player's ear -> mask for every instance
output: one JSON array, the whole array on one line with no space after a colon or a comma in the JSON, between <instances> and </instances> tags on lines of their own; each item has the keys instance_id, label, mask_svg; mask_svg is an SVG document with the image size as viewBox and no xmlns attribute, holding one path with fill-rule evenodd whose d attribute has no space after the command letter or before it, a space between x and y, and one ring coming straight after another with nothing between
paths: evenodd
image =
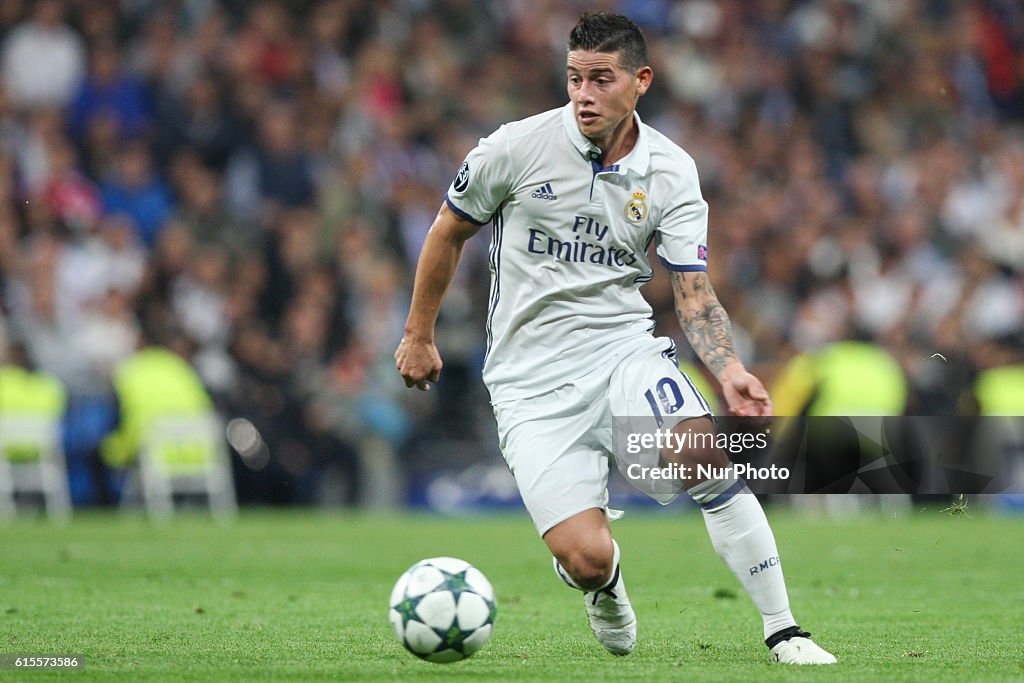
<instances>
[{"instance_id":1,"label":"player's ear","mask_svg":"<svg viewBox=\"0 0 1024 683\"><path fill-rule=\"evenodd\" d=\"M636 76L638 88L638 95L643 95L649 88L653 80L653 69L649 66L643 66L637 71Z\"/></svg>"}]
</instances>

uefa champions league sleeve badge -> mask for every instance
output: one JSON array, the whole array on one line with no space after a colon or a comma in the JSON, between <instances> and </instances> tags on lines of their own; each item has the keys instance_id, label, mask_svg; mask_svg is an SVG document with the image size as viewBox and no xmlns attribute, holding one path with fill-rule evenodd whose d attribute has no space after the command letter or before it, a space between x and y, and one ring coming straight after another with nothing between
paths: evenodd
<instances>
[{"instance_id":1,"label":"uefa champions league sleeve badge","mask_svg":"<svg viewBox=\"0 0 1024 683\"><path fill-rule=\"evenodd\" d=\"M468 187L470 175L470 168L469 168L468 160L463 162L463 163L459 170L453 183L453 189L460 193L465 191Z\"/></svg>"}]
</instances>

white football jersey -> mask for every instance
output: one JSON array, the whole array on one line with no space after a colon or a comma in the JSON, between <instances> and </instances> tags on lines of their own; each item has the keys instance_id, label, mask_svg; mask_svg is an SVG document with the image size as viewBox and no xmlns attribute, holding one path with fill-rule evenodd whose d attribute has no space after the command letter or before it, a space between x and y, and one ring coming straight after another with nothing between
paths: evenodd
<instances>
[{"instance_id":1,"label":"white football jersey","mask_svg":"<svg viewBox=\"0 0 1024 683\"><path fill-rule=\"evenodd\" d=\"M537 395L578 379L601 366L614 362L629 339L653 331L652 311L638 289L653 276L646 250L654 238L658 256L669 269L680 271L706 271L707 205L701 195L694 161L684 150L636 117L640 133L633 150L616 164L602 168L599 148L584 137L577 127L570 102L564 107L502 126L469 153L445 197L455 214L481 225L492 224L489 260L491 283L486 326L488 347L483 377L494 403Z\"/></svg>"}]
</instances>

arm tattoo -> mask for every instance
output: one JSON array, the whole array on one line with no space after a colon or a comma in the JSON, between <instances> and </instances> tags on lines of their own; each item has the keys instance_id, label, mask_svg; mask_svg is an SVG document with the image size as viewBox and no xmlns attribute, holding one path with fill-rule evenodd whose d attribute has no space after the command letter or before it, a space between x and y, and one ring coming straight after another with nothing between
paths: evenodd
<instances>
[{"instance_id":1,"label":"arm tattoo","mask_svg":"<svg viewBox=\"0 0 1024 683\"><path fill-rule=\"evenodd\" d=\"M672 272L673 289L675 293L675 310L681 326L695 352L716 377L731 362L736 359L729 316L718 300L706 273Z\"/></svg>"}]
</instances>

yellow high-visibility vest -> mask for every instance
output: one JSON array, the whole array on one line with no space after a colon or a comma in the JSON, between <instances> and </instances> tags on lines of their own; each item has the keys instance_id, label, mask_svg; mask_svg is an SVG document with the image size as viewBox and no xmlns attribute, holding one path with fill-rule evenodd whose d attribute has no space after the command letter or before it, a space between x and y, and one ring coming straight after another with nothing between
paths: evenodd
<instances>
[{"instance_id":1,"label":"yellow high-visibility vest","mask_svg":"<svg viewBox=\"0 0 1024 683\"><path fill-rule=\"evenodd\" d=\"M0 365L0 415L7 419L16 420L20 417L35 419L43 418L53 420L55 430L64 412L66 405L66 392L61 382L55 377L43 372L32 371L22 367L13 365ZM40 458L39 447L35 444L7 443L0 456L12 461L23 462L32 461Z\"/></svg>"},{"instance_id":2,"label":"yellow high-visibility vest","mask_svg":"<svg viewBox=\"0 0 1024 683\"><path fill-rule=\"evenodd\" d=\"M1024 416L1024 364L1012 364L990 368L980 372L975 380L974 393L979 405L980 415L1005 416Z\"/></svg>"},{"instance_id":3,"label":"yellow high-visibility vest","mask_svg":"<svg viewBox=\"0 0 1024 683\"><path fill-rule=\"evenodd\" d=\"M162 347L148 347L136 353L121 364L115 372L114 385L120 407L120 423L117 431L107 437L101 447L102 458L111 466L122 467L129 465L135 458L142 443L146 427L156 418L168 416L199 415L212 411L212 402L196 371L180 356Z\"/></svg>"},{"instance_id":4,"label":"yellow high-visibility vest","mask_svg":"<svg viewBox=\"0 0 1024 683\"><path fill-rule=\"evenodd\" d=\"M776 415L856 416L860 415L883 416L902 415L906 407L908 388L904 373L894 358L883 348L873 343L852 341L832 343L819 351L800 354L787 363L771 391Z\"/></svg>"}]
</instances>

